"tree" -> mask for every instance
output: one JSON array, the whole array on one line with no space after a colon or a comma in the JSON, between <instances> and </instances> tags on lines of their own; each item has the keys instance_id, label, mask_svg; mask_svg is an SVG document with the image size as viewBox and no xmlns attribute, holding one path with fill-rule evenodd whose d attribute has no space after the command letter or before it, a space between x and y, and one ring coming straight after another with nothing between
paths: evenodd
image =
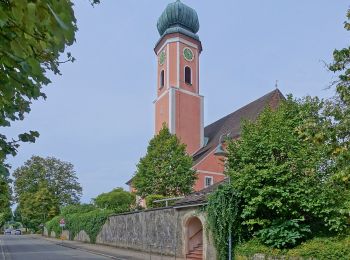
<instances>
[{"instance_id":1,"label":"tree","mask_svg":"<svg viewBox=\"0 0 350 260\"><path fill-rule=\"evenodd\" d=\"M61 161L53 157L43 158L34 155L30 160L26 161L24 165L14 171L13 176L15 179L14 184L15 198L18 203L16 213L26 227L37 230L39 225L50 219L59 213L60 208L67 205L79 203L80 197L83 190L77 180L76 174L71 163Z\"/></svg>"},{"instance_id":2,"label":"tree","mask_svg":"<svg viewBox=\"0 0 350 260\"><path fill-rule=\"evenodd\" d=\"M208 224L213 233L215 241L221 252L220 259L225 259L228 243L223 244L227 239L230 230L235 244L243 238L250 238L256 235L266 245L277 248L288 248L296 246L310 237L320 234L339 234L345 231L347 227L350 194L348 189L334 181L334 164L329 154L328 143L312 141L318 138L322 139L323 133L315 130L320 126L332 123L330 119L322 115L324 103L316 98L308 97L302 100L294 100L290 97L274 111L267 107L254 122L248 121L243 122L240 139L228 140L228 154L226 164L226 173L230 178L230 183L210 196L208 208Z\"/></svg>"},{"instance_id":3,"label":"tree","mask_svg":"<svg viewBox=\"0 0 350 260\"><path fill-rule=\"evenodd\" d=\"M94 198L93 201L96 206L101 209L111 210L115 212L116 213L129 212L132 207L135 203L135 199L136 199L134 194L123 190L122 188L117 188L112 190L112 191L107 193L103 193Z\"/></svg>"},{"instance_id":4,"label":"tree","mask_svg":"<svg viewBox=\"0 0 350 260\"><path fill-rule=\"evenodd\" d=\"M12 216L11 207L11 189L9 185L9 179L4 176L5 175L0 175L0 227L2 227L5 223L7 221L11 220Z\"/></svg>"},{"instance_id":5,"label":"tree","mask_svg":"<svg viewBox=\"0 0 350 260\"><path fill-rule=\"evenodd\" d=\"M349 132L350 126L350 47L347 47L340 50L335 50L333 53L333 63L329 65L329 70L338 75L338 80L334 82L336 89L336 94L334 98L328 102L327 106L323 114L332 120L332 125L327 125L321 127L324 134L324 142L328 142L330 145L330 153L336 165L336 169L337 173L335 177L339 183L343 183L348 187L350 187L350 130ZM347 20L345 23L345 29L350 32L350 9L347 10Z\"/></svg>"},{"instance_id":6,"label":"tree","mask_svg":"<svg viewBox=\"0 0 350 260\"><path fill-rule=\"evenodd\" d=\"M47 183L41 182L38 186L38 190L33 193L25 193L20 196L20 201L21 215L22 223L28 228L32 229L36 231L40 229L40 225L51 219L59 213L59 204L56 197L54 195L49 189Z\"/></svg>"},{"instance_id":7,"label":"tree","mask_svg":"<svg viewBox=\"0 0 350 260\"><path fill-rule=\"evenodd\" d=\"M25 0L0 0L0 114L0 127L9 127L12 121L23 120L26 113L30 113L30 106L33 100L41 98L47 98L42 88L51 82L47 75L49 73L60 74L59 65L68 61L74 61L74 59L68 51L66 61L62 61L58 58L65 52L67 47L73 44L75 40L75 32L77 31L76 20L73 9L73 2L69 0L60 1L46 0L37 1ZM39 135L37 131L30 131L27 133L20 134L18 138L9 140L5 135L0 134L0 175L8 171L9 165L5 164L5 160L8 155L16 155L19 142L34 142ZM99 3L99 0L90 0L92 4Z\"/></svg>"},{"instance_id":8,"label":"tree","mask_svg":"<svg viewBox=\"0 0 350 260\"><path fill-rule=\"evenodd\" d=\"M61 209L61 213L63 216L68 215L74 214L79 213L77 214L82 214L96 210L96 208L94 205L90 204L76 204L74 205L70 205L66 206Z\"/></svg>"},{"instance_id":9,"label":"tree","mask_svg":"<svg viewBox=\"0 0 350 260\"><path fill-rule=\"evenodd\" d=\"M344 212L350 212L345 198L349 198L349 191L333 181L333 174L334 166L328 155L327 144L323 143L310 142L307 135L302 131L310 121L315 122L320 125L329 123L329 119L319 115L324 105L316 98L308 98L298 102L290 98L275 111L266 110L260 115L256 122L246 122L243 126L241 138L230 143L228 147L229 154L227 163L228 173L232 181L233 188L241 194L243 201L242 215L244 219L243 223L253 232L258 232L267 241L272 238L265 234L280 234L288 230L292 238L290 242L286 237L277 247L289 247L299 243L306 238L306 229L314 233L324 230L328 232L341 232L345 230L347 223L347 216ZM276 232L277 227L281 233ZM275 243L277 238L273 238Z\"/></svg>"},{"instance_id":10,"label":"tree","mask_svg":"<svg viewBox=\"0 0 350 260\"><path fill-rule=\"evenodd\" d=\"M138 194L145 198L148 195L154 194L166 196L175 196L184 195L190 193L197 177L195 172L192 168L192 157L187 154L185 144L181 144L178 138L174 135L170 134L168 128L164 125L160 132L149 143L146 156L140 159L140 161L137 166L137 170L132 182L133 185L136 189Z\"/></svg>"},{"instance_id":11,"label":"tree","mask_svg":"<svg viewBox=\"0 0 350 260\"><path fill-rule=\"evenodd\" d=\"M77 204L79 201L82 193L82 189L79 183L74 170L74 167L71 163L62 161L53 157L44 158L37 156L33 156L31 159L25 162L24 166L20 167L14 171L13 176L15 179L14 184L14 188L17 202L19 202L22 210L23 210L21 199L25 195L37 192L40 184L45 183L45 184L50 192L55 198L59 207L71 204Z\"/></svg>"}]
</instances>

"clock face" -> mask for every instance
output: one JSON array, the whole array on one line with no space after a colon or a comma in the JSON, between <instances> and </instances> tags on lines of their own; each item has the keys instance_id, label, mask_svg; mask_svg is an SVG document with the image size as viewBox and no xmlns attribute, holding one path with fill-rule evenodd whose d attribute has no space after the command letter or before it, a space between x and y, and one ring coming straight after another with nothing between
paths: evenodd
<instances>
[{"instance_id":1,"label":"clock face","mask_svg":"<svg viewBox=\"0 0 350 260\"><path fill-rule=\"evenodd\" d=\"M159 56L159 64L162 65L165 63L166 55L165 51L162 51Z\"/></svg>"},{"instance_id":2,"label":"clock face","mask_svg":"<svg viewBox=\"0 0 350 260\"><path fill-rule=\"evenodd\" d=\"M187 48L184 48L183 52L184 58L188 61L192 61L194 57L194 55L191 49Z\"/></svg>"}]
</instances>

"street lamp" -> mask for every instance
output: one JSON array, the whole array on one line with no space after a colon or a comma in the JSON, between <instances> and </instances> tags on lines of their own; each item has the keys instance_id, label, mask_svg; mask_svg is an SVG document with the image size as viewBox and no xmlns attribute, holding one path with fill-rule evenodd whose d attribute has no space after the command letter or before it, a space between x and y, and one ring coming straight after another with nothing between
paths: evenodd
<instances>
[{"instance_id":1,"label":"street lamp","mask_svg":"<svg viewBox=\"0 0 350 260\"><path fill-rule=\"evenodd\" d=\"M219 143L215 150L214 155L217 156L222 156L226 157L227 155L228 154L223 145L223 142L226 140L223 140L223 137L229 137L230 133L230 132L225 134L221 134L219 141Z\"/></svg>"}]
</instances>

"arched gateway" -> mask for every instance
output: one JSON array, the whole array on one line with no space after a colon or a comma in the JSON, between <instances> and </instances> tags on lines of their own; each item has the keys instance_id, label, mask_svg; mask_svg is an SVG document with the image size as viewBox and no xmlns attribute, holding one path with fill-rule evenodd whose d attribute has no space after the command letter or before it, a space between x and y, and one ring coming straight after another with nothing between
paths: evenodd
<instances>
[{"instance_id":1,"label":"arched gateway","mask_svg":"<svg viewBox=\"0 0 350 260\"><path fill-rule=\"evenodd\" d=\"M186 224L186 259L190 260L191 259L196 259L198 260L203 259L203 225L200 219L199 218L194 216L194 217L189 218Z\"/></svg>"}]
</instances>

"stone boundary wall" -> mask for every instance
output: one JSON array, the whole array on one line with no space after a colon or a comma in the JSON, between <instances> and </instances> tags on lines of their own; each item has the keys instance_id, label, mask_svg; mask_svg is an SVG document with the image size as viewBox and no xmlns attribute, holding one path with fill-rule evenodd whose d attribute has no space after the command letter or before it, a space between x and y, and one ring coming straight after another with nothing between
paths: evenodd
<instances>
[{"instance_id":1,"label":"stone boundary wall","mask_svg":"<svg viewBox=\"0 0 350 260\"><path fill-rule=\"evenodd\" d=\"M44 227L43 235L47 237L49 236L48 233L48 231L46 227Z\"/></svg>"},{"instance_id":2,"label":"stone boundary wall","mask_svg":"<svg viewBox=\"0 0 350 260\"><path fill-rule=\"evenodd\" d=\"M162 209L158 209L131 213L127 214L111 216L103 227L96 239L96 243L142 251L170 255L182 255L183 242L182 239L182 225L181 220L186 211L177 211L172 208L166 208Z\"/></svg>"},{"instance_id":3,"label":"stone boundary wall","mask_svg":"<svg viewBox=\"0 0 350 260\"><path fill-rule=\"evenodd\" d=\"M75 236L73 240L76 241L78 241L86 243L90 243L91 241L89 235L83 230L81 231Z\"/></svg>"}]
</instances>

